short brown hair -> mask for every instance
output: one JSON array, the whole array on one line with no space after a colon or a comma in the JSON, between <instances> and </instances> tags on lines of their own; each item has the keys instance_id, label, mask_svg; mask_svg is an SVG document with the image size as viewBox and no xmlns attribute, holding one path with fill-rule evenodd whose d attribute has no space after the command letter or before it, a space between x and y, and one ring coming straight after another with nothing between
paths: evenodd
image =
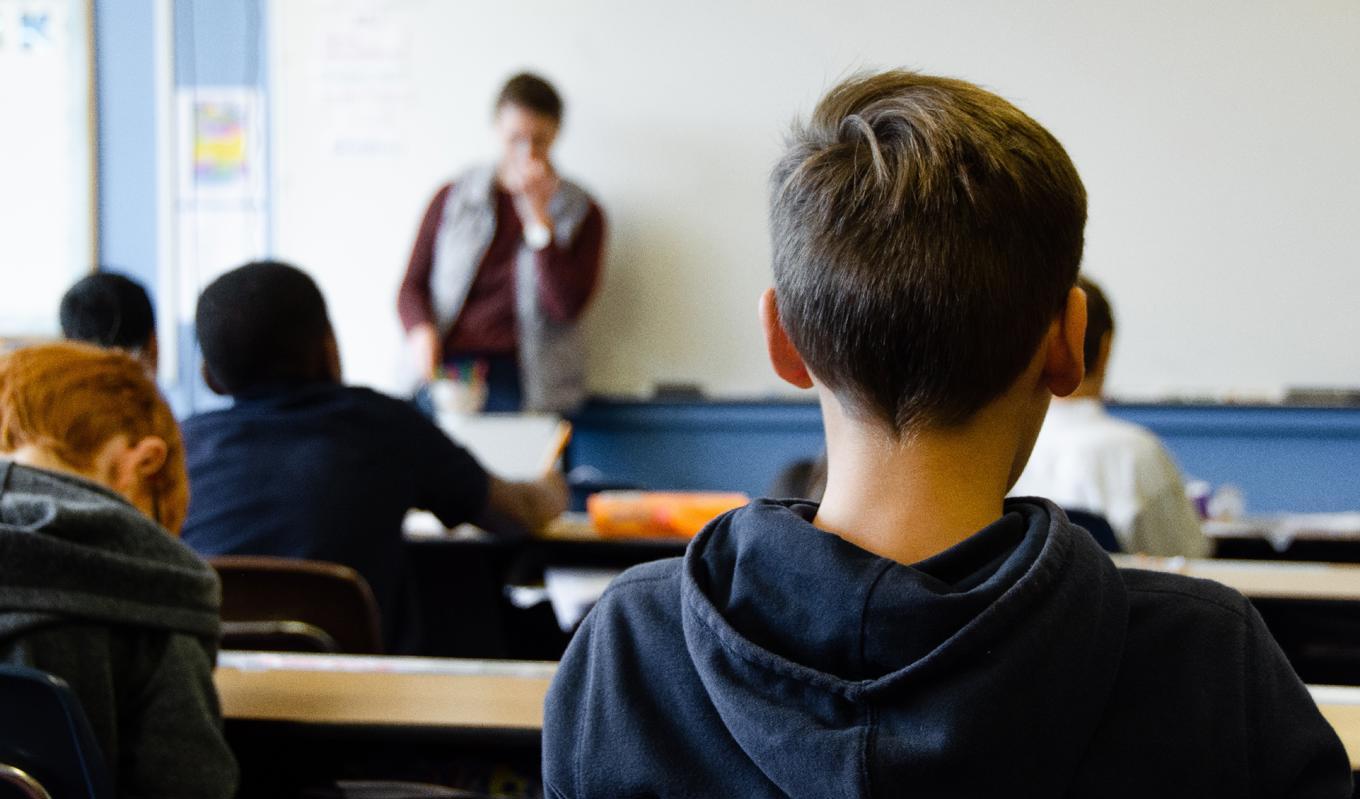
<instances>
[{"instance_id":1,"label":"short brown hair","mask_svg":"<svg viewBox=\"0 0 1360 799\"><path fill-rule=\"evenodd\" d=\"M78 469L89 469L102 446L121 433L134 443L152 435L164 440L168 449L165 464L154 482L160 524L177 535L187 514L189 492L184 450L178 423L142 364L124 352L73 342L60 342L20 349L0 357L0 452L9 453L28 445L43 447Z\"/></svg>"},{"instance_id":2,"label":"short brown hair","mask_svg":"<svg viewBox=\"0 0 1360 799\"><path fill-rule=\"evenodd\" d=\"M1085 368L1088 375L1102 366L1099 362L1102 341L1106 335L1113 333L1115 326L1112 308L1106 296L1098 284L1083 275L1078 278L1078 285L1086 293L1087 321L1084 343Z\"/></svg>"},{"instance_id":3,"label":"short brown hair","mask_svg":"<svg viewBox=\"0 0 1360 799\"><path fill-rule=\"evenodd\" d=\"M806 123L796 124L771 177L771 225L776 298L784 327L811 371L855 412L878 417L899 433L924 425L945 427L965 422L1017 379L1074 284L1082 252L1087 199L1080 178L1061 144L1036 122L1002 98L966 82L899 70L855 76L829 91Z\"/></svg>"},{"instance_id":4,"label":"short brown hair","mask_svg":"<svg viewBox=\"0 0 1360 799\"><path fill-rule=\"evenodd\" d=\"M560 123L563 113L563 102L555 88L545 79L533 73L523 72L511 77L503 86L494 105L494 110L498 112L505 105L512 104L534 112Z\"/></svg>"}]
</instances>

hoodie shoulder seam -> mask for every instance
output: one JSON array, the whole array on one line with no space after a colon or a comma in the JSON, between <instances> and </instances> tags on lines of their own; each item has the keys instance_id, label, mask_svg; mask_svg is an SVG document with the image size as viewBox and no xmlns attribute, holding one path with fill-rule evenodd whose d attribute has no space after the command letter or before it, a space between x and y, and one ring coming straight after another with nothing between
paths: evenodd
<instances>
[{"instance_id":1,"label":"hoodie shoulder seam","mask_svg":"<svg viewBox=\"0 0 1360 799\"><path fill-rule=\"evenodd\" d=\"M1239 619L1245 621L1246 616L1240 607L1235 607L1213 597L1198 593L1170 588L1138 587L1128 587L1127 589L1130 593L1143 594L1158 594L1182 597L1208 604L1230 613Z\"/></svg>"},{"instance_id":2,"label":"hoodie shoulder seam","mask_svg":"<svg viewBox=\"0 0 1360 799\"><path fill-rule=\"evenodd\" d=\"M665 581L674 579L674 575L622 576L615 580L612 587L623 587L636 584Z\"/></svg>"}]
</instances>

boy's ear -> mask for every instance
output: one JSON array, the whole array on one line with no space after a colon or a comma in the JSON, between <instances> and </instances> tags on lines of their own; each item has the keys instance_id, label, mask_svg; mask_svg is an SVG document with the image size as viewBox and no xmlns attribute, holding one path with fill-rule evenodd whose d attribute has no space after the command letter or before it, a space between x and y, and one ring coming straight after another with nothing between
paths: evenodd
<instances>
[{"instance_id":1,"label":"boy's ear","mask_svg":"<svg viewBox=\"0 0 1360 799\"><path fill-rule=\"evenodd\" d=\"M1044 378L1051 392L1057 396L1067 396L1077 389L1085 379L1084 345L1087 320L1086 295L1081 288L1074 286L1070 290L1063 310L1050 329L1048 346L1044 369Z\"/></svg>"},{"instance_id":2,"label":"boy's ear","mask_svg":"<svg viewBox=\"0 0 1360 799\"><path fill-rule=\"evenodd\" d=\"M126 468L142 480L149 480L161 472L165 465L168 457L168 445L162 437L152 435L143 438L131 446L125 455L126 461Z\"/></svg>"},{"instance_id":3,"label":"boy's ear","mask_svg":"<svg viewBox=\"0 0 1360 799\"><path fill-rule=\"evenodd\" d=\"M774 288L767 288L761 296L759 306L759 315L765 335L769 358L775 372L780 378L797 387L805 389L813 387L813 380L803 361L802 357L793 345L781 323Z\"/></svg>"}]
</instances>

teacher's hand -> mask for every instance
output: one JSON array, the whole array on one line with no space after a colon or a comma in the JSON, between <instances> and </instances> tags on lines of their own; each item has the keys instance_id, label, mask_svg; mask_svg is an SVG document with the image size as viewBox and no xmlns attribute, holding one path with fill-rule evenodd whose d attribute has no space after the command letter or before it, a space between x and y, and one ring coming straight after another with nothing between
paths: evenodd
<instances>
[{"instance_id":1,"label":"teacher's hand","mask_svg":"<svg viewBox=\"0 0 1360 799\"><path fill-rule=\"evenodd\" d=\"M549 211L549 204L560 186L560 179L549 161L538 159L530 159L525 161L518 171L518 185L512 189L520 206L519 211L522 217L527 213L531 218L522 218L523 223L536 222L551 228L551 217Z\"/></svg>"},{"instance_id":2,"label":"teacher's hand","mask_svg":"<svg viewBox=\"0 0 1360 799\"><path fill-rule=\"evenodd\" d=\"M437 328L431 323L423 323L414 327L409 331L408 335L415 353L416 363L421 372L422 378L427 382L433 380L437 374L442 364L442 349Z\"/></svg>"}]
</instances>

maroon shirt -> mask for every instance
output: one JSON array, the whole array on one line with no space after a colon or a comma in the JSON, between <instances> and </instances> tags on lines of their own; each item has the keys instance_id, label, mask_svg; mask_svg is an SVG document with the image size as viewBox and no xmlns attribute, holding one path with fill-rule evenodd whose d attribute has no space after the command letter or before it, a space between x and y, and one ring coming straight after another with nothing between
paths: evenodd
<instances>
[{"instance_id":1,"label":"maroon shirt","mask_svg":"<svg viewBox=\"0 0 1360 799\"><path fill-rule=\"evenodd\" d=\"M524 231L511 195L496 185L496 228L491 242L478 268L459 316L443 342L444 359L460 354L514 354L518 349L515 303L515 262ZM555 240L537 254L539 300L547 317L559 323L577 319L590 299L599 276L605 229L603 213L593 201L570 246L564 248ZM435 242L447 197L454 184L447 184L434 196L422 221L398 298L398 313L406 331L422 323L436 324L430 285Z\"/></svg>"}]
</instances>

